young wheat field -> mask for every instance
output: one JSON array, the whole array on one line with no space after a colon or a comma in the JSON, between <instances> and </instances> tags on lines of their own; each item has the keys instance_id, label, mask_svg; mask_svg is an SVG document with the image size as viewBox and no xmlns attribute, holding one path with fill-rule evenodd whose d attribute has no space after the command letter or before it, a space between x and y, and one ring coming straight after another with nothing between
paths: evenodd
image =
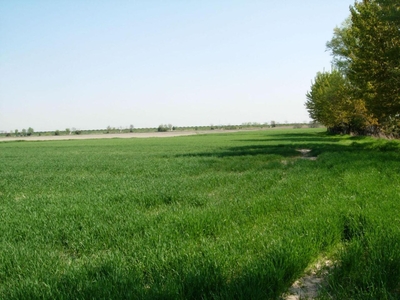
<instances>
[{"instance_id":1,"label":"young wheat field","mask_svg":"<svg viewBox=\"0 0 400 300\"><path fill-rule=\"evenodd\" d=\"M0 142L0 299L279 299L296 279L302 276L306 269L322 258L331 260L334 265L325 278L326 283L320 294L320 299L400 299L400 147L398 142L346 136L329 136L321 129L293 129L253 131L167 138L7 142ZM302 158L301 148L312 150Z\"/></svg>"}]
</instances>

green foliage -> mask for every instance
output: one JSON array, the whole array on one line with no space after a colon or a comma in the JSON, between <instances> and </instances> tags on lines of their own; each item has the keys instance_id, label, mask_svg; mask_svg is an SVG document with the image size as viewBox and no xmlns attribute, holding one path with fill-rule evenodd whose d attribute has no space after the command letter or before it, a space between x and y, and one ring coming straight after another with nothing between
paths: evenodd
<instances>
[{"instance_id":1,"label":"green foliage","mask_svg":"<svg viewBox=\"0 0 400 300\"><path fill-rule=\"evenodd\" d=\"M27 131L27 135L30 136L34 133L34 129L31 127L29 127Z\"/></svg>"},{"instance_id":2,"label":"green foliage","mask_svg":"<svg viewBox=\"0 0 400 300\"><path fill-rule=\"evenodd\" d=\"M330 51L333 58L332 62L336 68L342 72L342 73L347 74L351 63L352 51L352 47L356 42L354 38L351 34L351 18L349 17L342 23L341 27L335 27L333 36L331 40L327 42L326 47Z\"/></svg>"},{"instance_id":3,"label":"green foliage","mask_svg":"<svg viewBox=\"0 0 400 300\"><path fill-rule=\"evenodd\" d=\"M334 70L330 72L317 73L317 74L309 92L307 94L307 99L306 106L311 118L321 123L329 128L340 127L338 126L349 127L349 122L346 107L348 106L350 101L348 91L348 84L344 76L338 70Z\"/></svg>"},{"instance_id":4,"label":"green foliage","mask_svg":"<svg viewBox=\"0 0 400 300\"><path fill-rule=\"evenodd\" d=\"M368 113L362 100L355 99L352 95L352 87L347 78L343 75L341 71L335 69L330 72L317 73L315 80L312 85L310 91L306 94L307 100L305 104L310 116L313 120L322 124L327 127L330 132L335 133L364 133L375 125L375 121Z\"/></svg>"},{"instance_id":5,"label":"green foliage","mask_svg":"<svg viewBox=\"0 0 400 300\"><path fill-rule=\"evenodd\" d=\"M352 20L351 33L357 42L352 47L353 54L351 58L351 63L349 73L349 78L357 87L361 97L365 100L368 108L379 120L384 125L388 117L398 115L400 111L400 73L399 69L400 61L400 18L399 1L376 1L366 1L362 3L356 3L351 9L351 16Z\"/></svg>"},{"instance_id":6,"label":"green foliage","mask_svg":"<svg viewBox=\"0 0 400 300\"><path fill-rule=\"evenodd\" d=\"M390 0L372 0L368 1L356 2L350 9L350 16L339 28L335 28L333 38L327 43L327 47L332 53L334 66L348 82L347 98L351 98L354 104L345 108L346 114L355 114L355 123L352 127L363 133L370 133L375 134L382 130L385 134L396 137L400 136L399 122L400 116L400 73L399 69L400 61L400 5L398 1ZM326 107L326 114L332 114L331 118L334 119L338 114L336 110L333 114L330 107ZM329 97L332 91L328 90L324 97ZM340 88L333 93L340 93Z\"/></svg>"},{"instance_id":7,"label":"green foliage","mask_svg":"<svg viewBox=\"0 0 400 300\"><path fill-rule=\"evenodd\" d=\"M0 200L1 229L0 234L0 299L276 299L320 256L337 252L337 272L351 272L333 275L329 285L337 299L352 299L341 295L354 295L353 289L365 296L371 287L378 286L383 299L395 299L398 295L399 269L398 244L400 229L398 225L399 197L399 143L395 141L375 140L368 138L326 135L322 129L298 129L294 130L271 130L188 136L164 139L123 139L10 142L0 143ZM300 159L297 149L312 149L310 155L319 157L315 161ZM375 278L368 270L377 270Z\"/></svg>"},{"instance_id":8,"label":"green foliage","mask_svg":"<svg viewBox=\"0 0 400 300\"><path fill-rule=\"evenodd\" d=\"M172 126L171 125L171 129L169 125L165 124L162 124L158 126L157 131L160 132L166 132L172 130Z\"/></svg>"}]
</instances>

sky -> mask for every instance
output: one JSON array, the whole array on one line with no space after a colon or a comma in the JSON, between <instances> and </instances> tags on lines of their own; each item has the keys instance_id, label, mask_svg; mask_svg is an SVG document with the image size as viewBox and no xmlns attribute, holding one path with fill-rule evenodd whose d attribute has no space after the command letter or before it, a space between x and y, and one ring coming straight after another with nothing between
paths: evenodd
<instances>
[{"instance_id":1,"label":"sky","mask_svg":"<svg viewBox=\"0 0 400 300\"><path fill-rule=\"evenodd\" d=\"M205 0L200 1L188 0L68 0L47 1L35 0L0 0L0 130L9 131L31 127L36 131L64 130L68 128L85 129L124 128L132 125L136 128L156 127L162 123L177 126L237 125L249 122L268 123L273 120L280 123L310 121L305 105L307 92L317 72L331 69L331 57L325 46L332 36L334 27L339 26L349 14L349 7L355 1L345 0L326 1L318 0L249 0L245 1Z\"/></svg>"}]
</instances>

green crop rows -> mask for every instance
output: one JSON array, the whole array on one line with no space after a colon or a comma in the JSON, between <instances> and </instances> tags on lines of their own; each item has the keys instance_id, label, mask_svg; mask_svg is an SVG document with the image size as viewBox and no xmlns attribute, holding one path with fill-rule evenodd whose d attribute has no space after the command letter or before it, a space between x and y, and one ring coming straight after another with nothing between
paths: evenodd
<instances>
[{"instance_id":1,"label":"green crop rows","mask_svg":"<svg viewBox=\"0 0 400 300\"><path fill-rule=\"evenodd\" d=\"M340 299L398 299L400 295L400 149L398 142L345 136L328 136L320 129L299 129L244 132L169 138L82 140L35 142L0 142L0 299L278 299L304 270L321 257L327 257L336 263L327 277L327 284L320 297ZM317 160L301 159L297 149L311 148L310 156L318 156Z\"/></svg>"}]
</instances>

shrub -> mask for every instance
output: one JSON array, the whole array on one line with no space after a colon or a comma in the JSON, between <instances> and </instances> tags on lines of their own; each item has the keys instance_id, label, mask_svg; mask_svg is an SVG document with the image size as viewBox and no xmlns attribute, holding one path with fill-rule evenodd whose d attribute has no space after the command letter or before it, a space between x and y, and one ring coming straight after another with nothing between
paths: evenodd
<instances>
[{"instance_id":1,"label":"shrub","mask_svg":"<svg viewBox=\"0 0 400 300\"><path fill-rule=\"evenodd\" d=\"M167 132L169 129L168 125L162 124L163 125L159 125L157 129L158 132Z\"/></svg>"}]
</instances>

